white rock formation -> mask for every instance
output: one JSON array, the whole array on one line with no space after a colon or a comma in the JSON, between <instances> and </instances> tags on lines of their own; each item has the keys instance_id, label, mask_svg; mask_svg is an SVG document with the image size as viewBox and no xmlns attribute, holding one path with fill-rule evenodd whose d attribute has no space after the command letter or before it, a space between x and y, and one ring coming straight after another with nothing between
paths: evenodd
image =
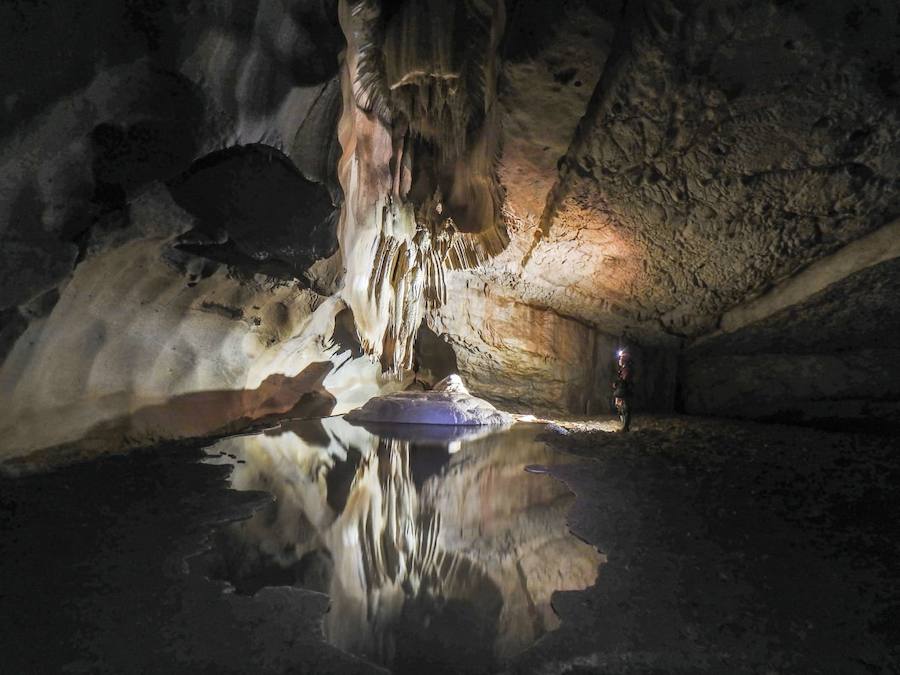
<instances>
[{"instance_id":1,"label":"white rock formation","mask_svg":"<svg viewBox=\"0 0 900 675\"><path fill-rule=\"evenodd\" d=\"M459 375L450 375L429 391L402 391L372 398L365 405L348 413L345 418L353 422L463 426L504 426L512 424L513 418L510 414L499 410L485 400L475 397L468 391Z\"/></svg>"},{"instance_id":2,"label":"white rock formation","mask_svg":"<svg viewBox=\"0 0 900 675\"><path fill-rule=\"evenodd\" d=\"M237 430L258 418L287 413L304 416L347 412L377 393L401 386L400 382L382 376L379 365L333 340L335 318L346 306L337 298L326 299L293 284L272 284L261 278L242 282L229 276L224 267L208 277L190 283L161 259L161 239L133 241L82 262L49 316L33 320L0 369L0 464L14 471L8 461L49 447L48 462L68 456L59 445L78 455L150 444L159 440L203 436Z\"/></svg>"},{"instance_id":3,"label":"white rock formation","mask_svg":"<svg viewBox=\"0 0 900 675\"><path fill-rule=\"evenodd\" d=\"M347 41L341 72L343 110L337 133L343 152L337 170L344 196L338 233L346 274L341 295L353 311L363 351L381 359L386 371L396 374L412 366L414 340L425 310L442 305L445 299L444 270L472 267L501 251L507 241L500 217L500 201L494 166L499 142L495 91L497 75L496 55L504 23L503 1L496 0L464 8L461 4L436 2L406 3L389 18L379 2L371 0L340 0L340 19ZM478 48L467 55L460 54L451 47L451 36L464 24Z\"/></svg>"}]
</instances>

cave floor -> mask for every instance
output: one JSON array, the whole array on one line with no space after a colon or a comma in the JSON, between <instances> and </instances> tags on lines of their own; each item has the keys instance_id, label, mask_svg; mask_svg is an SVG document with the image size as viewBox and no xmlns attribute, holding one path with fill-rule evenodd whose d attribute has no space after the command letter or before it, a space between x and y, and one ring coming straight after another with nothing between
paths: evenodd
<instances>
[{"instance_id":1,"label":"cave floor","mask_svg":"<svg viewBox=\"0 0 900 675\"><path fill-rule=\"evenodd\" d=\"M896 520L900 501L900 446L896 438L707 419L637 417L631 434L609 434L585 423L562 423L574 431L567 435L547 432L544 437L559 453L559 462L547 461L550 472L577 495L568 517L572 532L608 556L594 586L553 594L553 606L563 623L506 665L509 672L535 673L802 672L880 673L900 671L900 539ZM204 549L222 527L272 503L265 492L229 490L230 467L204 463L203 443L157 448L65 467L49 473L0 480L0 670L5 673L183 672L327 673L378 672L377 668L324 642L321 619L329 604L326 595L297 588L265 587L251 596L231 592L226 582L209 580L185 559Z\"/></svg>"},{"instance_id":2,"label":"cave floor","mask_svg":"<svg viewBox=\"0 0 900 675\"><path fill-rule=\"evenodd\" d=\"M564 621L560 630L547 636L514 665L514 672L643 672L873 673L900 672L900 442L894 437L820 431L806 428L686 417L636 418L631 434L610 434L596 429L607 425L582 420L561 424L573 433L548 435L553 446L584 458L585 462L553 468L552 472L578 495L568 523L574 532L609 555L596 585L582 593L557 593L553 605Z\"/></svg>"}]
</instances>

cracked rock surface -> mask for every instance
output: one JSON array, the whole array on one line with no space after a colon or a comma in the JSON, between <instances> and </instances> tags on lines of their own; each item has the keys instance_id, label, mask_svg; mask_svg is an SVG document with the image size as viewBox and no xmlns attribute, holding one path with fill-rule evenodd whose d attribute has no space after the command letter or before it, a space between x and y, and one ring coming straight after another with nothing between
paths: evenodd
<instances>
[{"instance_id":1,"label":"cracked rock surface","mask_svg":"<svg viewBox=\"0 0 900 675\"><path fill-rule=\"evenodd\" d=\"M494 275L523 295L601 324L608 312L639 326L650 320L668 333L694 335L713 329L720 313L821 256L889 222L900 210L900 125L896 53L898 8L888 3L834 2L826 8L769 2L744 6L738 2L653 1L628 4L617 24L600 81L560 165L560 173L541 214L521 205L521 217L540 217L540 229L525 227L521 236L528 246L521 280L510 279L499 265Z\"/></svg>"}]
</instances>

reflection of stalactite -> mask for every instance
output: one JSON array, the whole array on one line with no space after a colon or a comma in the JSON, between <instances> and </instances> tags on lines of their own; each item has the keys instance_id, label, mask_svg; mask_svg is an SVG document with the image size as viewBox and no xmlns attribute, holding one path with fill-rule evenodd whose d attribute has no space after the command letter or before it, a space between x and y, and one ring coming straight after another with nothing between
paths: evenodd
<instances>
[{"instance_id":1,"label":"reflection of stalactite","mask_svg":"<svg viewBox=\"0 0 900 675\"><path fill-rule=\"evenodd\" d=\"M366 456L358 466L346 507L332 529L336 564L332 593L335 603L357 603L360 617L365 616L367 629L363 631L344 617L326 623L329 639L339 646L367 655L391 666L395 657L398 637L405 631L400 625L409 620L410 606L421 612L439 614L446 603L455 598L466 598L475 610L474 615L495 630L501 603L498 592L480 566L461 556L447 552L440 546L441 514L421 506L410 470L409 441L381 440L377 452ZM485 636L494 639L489 631Z\"/></svg>"},{"instance_id":2,"label":"reflection of stalactite","mask_svg":"<svg viewBox=\"0 0 900 675\"><path fill-rule=\"evenodd\" d=\"M381 358L384 370L397 374L411 366L413 341L425 310L445 302L444 270L475 267L504 249L508 241L500 210L501 194L495 171L499 134L496 101L497 50L504 22L503 0L410 0L395 7L388 17L379 0L341 0L341 22L347 41L342 78L344 108L338 132L343 151L338 172L345 195L338 235L347 274L342 295L354 312L361 344L369 355Z\"/></svg>"},{"instance_id":3,"label":"reflection of stalactite","mask_svg":"<svg viewBox=\"0 0 900 675\"><path fill-rule=\"evenodd\" d=\"M361 570L366 580L365 592L370 595L379 593L385 586L396 585L403 588L405 593L415 595L421 587L423 579L429 579L431 592L438 591L443 584L444 573L457 566L438 547L440 528L440 515L430 510L421 509L409 466L409 442L400 440L381 441L377 453L366 458L360 463L342 520L356 520Z\"/></svg>"},{"instance_id":4,"label":"reflection of stalactite","mask_svg":"<svg viewBox=\"0 0 900 675\"><path fill-rule=\"evenodd\" d=\"M528 477L521 466L560 460L525 428L467 443L440 468L407 441L382 440L338 417L299 425L291 432L229 439L218 446L219 451L244 458L232 480L239 489L266 489L278 496L273 508L231 529L235 540L220 553L219 569L250 576L234 580L239 587L251 587L266 576L266 561L295 571L295 584L327 592L333 604L325 619L326 638L335 646L389 665L399 673L414 660L402 643L436 645L445 652L428 654L434 664L450 664L451 672L465 671L464 657L480 671L489 669L487 664L511 657L556 623L549 601L553 590L582 589L595 581L600 555L567 532L564 519L572 498L564 486L547 478ZM429 476L417 485L412 476Z\"/></svg>"}]
</instances>

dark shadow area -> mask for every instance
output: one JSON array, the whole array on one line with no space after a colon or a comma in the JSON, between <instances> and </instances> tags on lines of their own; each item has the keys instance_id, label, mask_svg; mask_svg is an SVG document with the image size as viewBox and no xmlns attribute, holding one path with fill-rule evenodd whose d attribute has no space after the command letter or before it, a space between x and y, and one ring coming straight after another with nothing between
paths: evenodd
<instances>
[{"instance_id":1,"label":"dark shadow area","mask_svg":"<svg viewBox=\"0 0 900 675\"><path fill-rule=\"evenodd\" d=\"M99 0L89 3L45 3L26 0L12 0L0 4L0 39L8 53L17 57L0 59L0 77L6 91L15 96L11 109L5 107L0 128L11 130L19 123L36 114L40 109L86 85L95 77L98 63L109 67L130 62L148 54L160 63L171 63L176 55L180 34L175 24L181 3L173 0L136 0L124 3L117 0Z\"/></svg>"},{"instance_id":2,"label":"dark shadow area","mask_svg":"<svg viewBox=\"0 0 900 675\"><path fill-rule=\"evenodd\" d=\"M89 137L94 190L90 206L94 216L86 224L107 212L123 208L137 190L155 180L164 181L171 179L190 165L198 150L198 132L203 123L204 103L200 89L181 74L163 71L153 72L152 88L140 93L132 103L136 119L103 122L94 127ZM64 234L75 236L77 232L70 231Z\"/></svg>"},{"instance_id":3,"label":"dark shadow area","mask_svg":"<svg viewBox=\"0 0 900 675\"><path fill-rule=\"evenodd\" d=\"M510 0L507 4L508 21L501 50L504 60L515 62L526 61L539 53L551 42L557 39L556 27L564 18L566 12L573 8L586 7L605 19L615 22L620 18L621 12L622 0L560 0L551 3L540 0Z\"/></svg>"},{"instance_id":4,"label":"dark shadow area","mask_svg":"<svg viewBox=\"0 0 900 675\"><path fill-rule=\"evenodd\" d=\"M360 343L357 334L353 313L351 307L346 307L336 315L332 337L333 342L339 346L342 350L349 350L353 359L363 356L363 351Z\"/></svg>"},{"instance_id":5,"label":"dark shadow area","mask_svg":"<svg viewBox=\"0 0 900 675\"><path fill-rule=\"evenodd\" d=\"M27 302L54 287L69 275L74 267L78 250L75 245L61 240L52 233L46 231L41 222L41 201L38 186L30 180L18 193L13 202L9 222L0 234L0 310L8 309Z\"/></svg>"},{"instance_id":6,"label":"dark shadow area","mask_svg":"<svg viewBox=\"0 0 900 675\"><path fill-rule=\"evenodd\" d=\"M272 500L262 492L228 490L228 468L199 463L203 455L197 444L172 444L64 468L56 472L14 479L0 478L0 608L5 623L0 635L3 673L85 672L106 674L171 673L372 673L376 670L324 643L320 624L329 604L324 596L297 589L268 588L251 599L226 593L223 582L210 582L188 568L187 559L206 548L210 534L225 523L246 518Z\"/></svg>"},{"instance_id":7,"label":"dark shadow area","mask_svg":"<svg viewBox=\"0 0 900 675\"><path fill-rule=\"evenodd\" d=\"M0 310L0 363L2 363L20 336L27 328L28 324L27 320L16 307Z\"/></svg>"},{"instance_id":8,"label":"dark shadow area","mask_svg":"<svg viewBox=\"0 0 900 675\"><path fill-rule=\"evenodd\" d=\"M336 132L343 107L340 80L336 75L332 80L325 84L296 133L290 154L291 159L305 177L327 187L335 206L340 206L343 201L343 193L338 180L337 169L342 150Z\"/></svg>"},{"instance_id":9,"label":"dark shadow area","mask_svg":"<svg viewBox=\"0 0 900 675\"><path fill-rule=\"evenodd\" d=\"M597 584L586 592L555 594L554 605L563 620L563 627L525 655L510 672L710 672L719 673L792 672L893 673L900 662L900 571L895 563L900 553L895 514L900 506L900 440L762 424L694 418L638 418L631 434L595 432L548 436L555 446L583 457L584 463L552 469L578 496L570 521L574 532L609 555Z\"/></svg>"},{"instance_id":10,"label":"dark shadow area","mask_svg":"<svg viewBox=\"0 0 900 675\"><path fill-rule=\"evenodd\" d=\"M734 332L713 337L685 350L680 370L681 402L684 410L692 414L710 414L810 426L839 431L900 432L900 308L895 299L900 296L900 260L890 260L851 275L803 301Z\"/></svg>"},{"instance_id":11,"label":"dark shadow area","mask_svg":"<svg viewBox=\"0 0 900 675\"><path fill-rule=\"evenodd\" d=\"M452 374L458 373L457 358L452 346L433 331L424 320L418 330L414 346L414 362L418 364L419 372L433 384Z\"/></svg>"},{"instance_id":12,"label":"dark shadow area","mask_svg":"<svg viewBox=\"0 0 900 675\"><path fill-rule=\"evenodd\" d=\"M250 274L261 272L284 278L300 278L313 262L331 255L337 248L335 229L336 213L327 189L304 178L287 156L270 146L256 144L234 147L208 155L193 163L189 171L168 185L176 202L198 220L197 227L179 238L177 246L188 252L222 262Z\"/></svg>"},{"instance_id":13,"label":"dark shadow area","mask_svg":"<svg viewBox=\"0 0 900 675\"><path fill-rule=\"evenodd\" d=\"M186 3L179 0L95 0L91 3L71 4L46 3L29 0L11 0L0 4L0 38L8 53L17 57L0 59L0 77L12 98L0 108L0 129L10 129L38 113L41 109L87 85L101 67L110 68L145 57L161 69L177 71L183 45L199 38L199 31L205 27L215 27L237 40L249 40L259 25L260 0L239 0L212 7L209 3ZM297 32L288 50L279 44L279 26L263 26L259 35L262 49L301 85L314 85L331 79L338 70L337 56L345 44L337 19L337 2L333 0L294 0L286 3L285 23Z\"/></svg>"}]
</instances>

